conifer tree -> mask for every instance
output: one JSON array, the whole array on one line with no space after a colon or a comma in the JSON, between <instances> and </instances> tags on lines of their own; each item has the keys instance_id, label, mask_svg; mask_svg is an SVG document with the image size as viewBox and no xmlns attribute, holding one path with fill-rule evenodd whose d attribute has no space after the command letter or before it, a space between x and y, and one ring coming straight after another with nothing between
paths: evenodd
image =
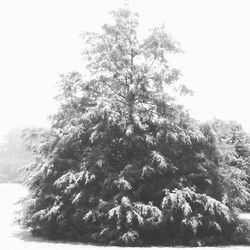
<instances>
[{"instance_id":1,"label":"conifer tree","mask_svg":"<svg viewBox=\"0 0 250 250\"><path fill-rule=\"evenodd\" d=\"M220 185L222 190L221 195L222 195L221 199L225 201L225 203L234 205L239 208L247 209L247 204L249 204L250 198L250 188L249 184L250 176L250 137L243 129L241 125L234 121L229 121L225 122L218 119L214 119L211 124L216 134L221 157L220 156L219 163L219 173Z\"/></svg>"},{"instance_id":2,"label":"conifer tree","mask_svg":"<svg viewBox=\"0 0 250 250\"><path fill-rule=\"evenodd\" d=\"M148 37L140 40L137 35L138 15L126 7L112 12L114 22L103 26L102 34L89 32L83 34L84 44L83 54L86 71L82 74L75 72L63 75L60 87L61 92L57 97L61 104L58 113L53 116L51 130L29 131L25 137L28 146L37 156L36 160L30 167L26 175L26 183L30 190L30 196L26 198L22 216L20 220L21 224L33 232L46 237L95 242L106 244L134 245L143 244L185 244L202 239L219 236L227 240L239 229L239 224L228 207L205 194L214 195L211 189L218 184L217 176L216 149L209 141L210 133L203 133L199 126L175 100L173 92L184 94L189 92L185 86L177 84L180 74L179 70L172 68L168 60L170 54L180 52L179 46L166 32L164 27L155 28ZM171 231L173 221L176 227ZM211 226L208 221L212 217ZM211 229L207 235L205 231Z\"/></svg>"}]
</instances>

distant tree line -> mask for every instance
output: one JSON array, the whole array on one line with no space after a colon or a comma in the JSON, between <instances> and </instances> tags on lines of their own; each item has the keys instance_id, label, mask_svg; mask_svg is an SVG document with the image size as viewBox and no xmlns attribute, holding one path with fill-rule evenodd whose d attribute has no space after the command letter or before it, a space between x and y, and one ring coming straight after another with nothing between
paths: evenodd
<instances>
[{"instance_id":1,"label":"distant tree line","mask_svg":"<svg viewBox=\"0 0 250 250\"><path fill-rule=\"evenodd\" d=\"M48 129L26 129L24 136L26 146L35 156L33 163L24 171L25 183L31 192L23 202L23 209L19 221L22 226L31 230L34 234L53 239L63 239L104 244L133 246L138 245L199 245L248 243L247 232L249 232L246 224L239 220L237 213L239 208L248 209L250 195L249 184L250 137L237 122L225 122L217 119L210 122L200 123L191 118L182 106L178 104L174 96L178 94L188 94L189 90L183 85L178 84L180 72L169 64L169 55L180 52L179 45L166 32L164 27L153 29L150 35L141 41L137 35L138 15L126 7L112 12L113 23L104 25L102 34L88 32L83 35L84 45L83 55L86 71L82 74L75 72L62 75L59 94L57 98L60 103L59 111L52 117L52 127Z\"/></svg>"},{"instance_id":2,"label":"distant tree line","mask_svg":"<svg viewBox=\"0 0 250 250\"><path fill-rule=\"evenodd\" d=\"M10 130L3 138L2 142L0 144L0 182L21 182L19 170L27 165L31 162L33 157L31 153L27 151L23 141L22 138L22 129L18 127L15 127Z\"/></svg>"}]
</instances>

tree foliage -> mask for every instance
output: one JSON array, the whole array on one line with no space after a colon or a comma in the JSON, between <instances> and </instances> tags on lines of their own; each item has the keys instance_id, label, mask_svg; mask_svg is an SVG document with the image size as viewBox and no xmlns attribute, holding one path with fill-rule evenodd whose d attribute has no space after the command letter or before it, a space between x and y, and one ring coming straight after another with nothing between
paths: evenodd
<instances>
[{"instance_id":1,"label":"tree foliage","mask_svg":"<svg viewBox=\"0 0 250 250\"><path fill-rule=\"evenodd\" d=\"M177 83L181 73L168 62L169 55L180 52L179 46L166 32L165 27L155 28L143 41L137 37L138 15L126 7L112 12L114 23L103 25L103 30L100 34L88 32L83 35L85 47L83 53L86 70L83 75L77 72L62 75L58 100L61 104L58 112L52 118L52 127L48 130L27 131L26 136L27 147L36 154L36 159L27 172L25 180L30 190L30 194L23 203L24 208L20 222L24 227L29 228L35 233L46 237L95 242L106 244L132 245L149 244L190 244L195 241L205 244L208 237L218 238L220 243L227 240L232 241L241 229L241 225L229 207L222 203L221 194L225 184L221 164L221 157L219 143L215 132L209 124L201 126L191 118L185 110L175 101L174 94L185 94L189 89Z\"/></svg>"},{"instance_id":2,"label":"tree foliage","mask_svg":"<svg viewBox=\"0 0 250 250\"><path fill-rule=\"evenodd\" d=\"M219 160L219 174L221 189L222 200L226 203L240 208L247 209L247 205L249 204L250 194L249 178L250 154L250 137L243 129L241 125L234 121L230 121L226 122L217 119L217 120L212 121L211 125L216 133L218 146L221 156Z\"/></svg>"}]
</instances>

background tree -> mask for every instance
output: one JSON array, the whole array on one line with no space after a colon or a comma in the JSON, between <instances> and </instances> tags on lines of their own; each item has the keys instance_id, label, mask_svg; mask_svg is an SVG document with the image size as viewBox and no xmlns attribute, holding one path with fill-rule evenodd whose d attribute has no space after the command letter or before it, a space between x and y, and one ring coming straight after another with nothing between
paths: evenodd
<instances>
[{"instance_id":1,"label":"background tree","mask_svg":"<svg viewBox=\"0 0 250 250\"><path fill-rule=\"evenodd\" d=\"M215 195L213 188L219 185L218 173L217 148L210 139L215 139L212 130L207 129L204 134L199 126L175 100L173 93L185 94L189 92L186 87L177 84L180 72L171 66L168 60L170 54L180 52L178 45L166 32L164 27L156 28L143 41L137 38L138 15L126 7L111 13L115 22L111 24L104 24L102 34L88 32L83 35L85 48L83 52L86 68L84 75L74 72L62 76L58 99L61 103L59 111L52 117L52 128L48 131L40 130L27 133L26 140L30 149L37 154L36 160L30 167L25 179L31 193L24 202L23 214L20 221L23 226L40 235L47 237L99 242L107 244L135 245L140 244L189 244L193 242L206 243L208 238L217 238L218 242L234 240L240 230L239 222L230 209L222 203L205 194Z\"/></svg>"},{"instance_id":2,"label":"background tree","mask_svg":"<svg viewBox=\"0 0 250 250\"><path fill-rule=\"evenodd\" d=\"M0 181L3 182L19 182L20 180L20 173L18 173L18 170L22 167L26 166L28 164L32 161L32 155L26 149L24 144L22 140L22 129L18 127L16 127L9 131L4 137L2 142L0 146Z\"/></svg>"},{"instance_id":3,"label":"background tree","mask_svg":"<svg viewBox=\"0 0 250 250\"><path fill-rule=\"evenodd\" d=\"M239 208L247 209L247 204L249 204L250 196L249 176L250 172L250 137L243 129L241 125L234 121L228 121L226 122L218 119L214 119L211 123L212 128L216 134L218 146L220 152L219 165L219 174L221 193L221 198L224 202L228 204L232 204Z\"/></svg>"}]
</instances>

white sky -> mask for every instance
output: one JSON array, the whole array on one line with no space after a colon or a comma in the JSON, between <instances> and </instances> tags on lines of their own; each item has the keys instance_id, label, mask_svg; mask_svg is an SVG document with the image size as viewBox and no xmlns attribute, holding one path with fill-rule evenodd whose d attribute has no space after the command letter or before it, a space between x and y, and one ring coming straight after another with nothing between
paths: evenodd
<instances>
[{"instance_id":1,"label":"white sky","mask_svg":"<svg viewBox=\"0 0 250 250\"><path fill-rule=\"evenodd\" d=\"M82 46L80 35L84 30L98 30L107 19L109 11L121 5L123 1L111 0L0 0L0 135L7 132L10 128L16 125L23 126L34 124L44 126L48 124L47 116L56 110L56 104L52 97L56 95L55 87L59 74L74 70L82 70L81 46ZM250 1L237 0L233 1L213 0L143 0L127 0L140 14L141 31L144 32L149 28L165 23L169 33L179 42L185 53L179 57L177 61L184 75L183 82L196 93L193 98L188 98L185 102L191 113L196 119L205 120L215 117L223 119L234 119L240 122L246 130L250 133L250 118L249 114L250 98L250 69L250 15Z\"/></svg>"}]
</instances>

